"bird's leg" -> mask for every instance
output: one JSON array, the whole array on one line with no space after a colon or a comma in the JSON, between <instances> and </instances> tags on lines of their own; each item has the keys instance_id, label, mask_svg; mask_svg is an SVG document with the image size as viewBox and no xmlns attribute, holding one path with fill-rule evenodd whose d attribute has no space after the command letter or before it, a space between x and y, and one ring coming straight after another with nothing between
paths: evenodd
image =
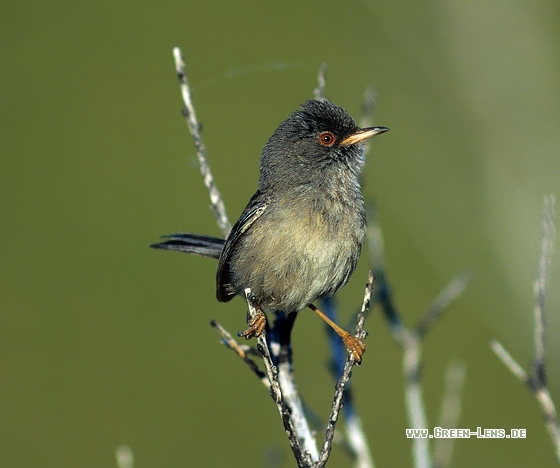
<instances>
[{"instance_id":1,"label":"bird's leg","mask_svg":"<svg viewBox=\"0 0 560 468\"><path fill-rule=\"evenodd\" d=\"M248 340L254 337L259 337L262 333L266 326L266 316L259 306L255 304L256 313L254 317L248 322L249 328L238 334L241 337L243 337Z\"/></svg>"},{"instance_id":2,"label":"bird's leg","mask_svg":"<svg viewBox=\"0 0 560 468\"><path fill-rule=\"evenodd\" d=\"M307 306L312 310L328 324L341 338L349 353L353 355L357 364L360 364L363 355L366 349L365 344L360 340L343 329L328 317L312 303Z\"/></svg>"}]
</instances>

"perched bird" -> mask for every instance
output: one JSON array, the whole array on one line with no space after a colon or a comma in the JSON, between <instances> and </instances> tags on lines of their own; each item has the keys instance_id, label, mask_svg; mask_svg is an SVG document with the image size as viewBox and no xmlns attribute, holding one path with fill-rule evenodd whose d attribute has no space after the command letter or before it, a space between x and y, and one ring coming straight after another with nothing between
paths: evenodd
<instances>
[{"instance_id":1,"label":"perched bird","mask_svg":"<svg viewBox=\"0 0 560 468\"><path fill-rule=\"evenodd\" d=\"M333 323L312 304L316 299L332 295L348 281L357 264L366 230L365 209L358 177L365 160L363 140L388 131L385 127L360 128L344 109L327 101L309 100L281 124L267 142L262 152L258 188L225 241L214 237L189 234L176 234L151 247L199 254L219 259L216 277L216 293L218 301L226 302L250 288L259 313L242 335L248 339L263 332L267 320L261 309L290 314L309 307L327 321L342 338L347 348L359 363L365 348L363 343Z\"/></svg>"}]
</instances>

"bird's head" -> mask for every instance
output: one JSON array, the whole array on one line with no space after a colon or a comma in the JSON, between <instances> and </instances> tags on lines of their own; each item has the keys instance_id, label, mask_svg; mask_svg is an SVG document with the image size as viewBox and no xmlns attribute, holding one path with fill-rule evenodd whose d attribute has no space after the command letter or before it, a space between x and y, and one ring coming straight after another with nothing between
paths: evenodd
<instances>
[{"instance_id":1,"label":"bird's head","mask_svg":"<svg viewBox=\"0 0 560 468\"><path fill-rule=\"evenodd\" d=\"M304 183L319 177L325 177L328 172L341 171L351 176L357 176L364 162L363 142L369 138L387 131L386 127L376 127L360 128L346 110L327 101L309 100L280 125L264 147L261 159L261 178L259 184L262 188L268 184L275 184L284 180L291 183L300 181Z\"/></svg>"}]
</instances>

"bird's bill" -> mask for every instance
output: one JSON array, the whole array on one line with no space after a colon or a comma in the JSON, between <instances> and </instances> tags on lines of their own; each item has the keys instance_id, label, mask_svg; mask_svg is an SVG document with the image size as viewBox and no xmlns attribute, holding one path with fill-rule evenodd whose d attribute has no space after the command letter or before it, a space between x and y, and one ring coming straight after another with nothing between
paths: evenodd
<instances>
[{"instance_id":1,"label":"bird's bill","mask_svg":"<svg viewBox=\"0 0 560 468\"><path fill-rule=\"evenodd\" d=\"M370 127L364 128L359 130L355 133L349 136L345 139L340 142L340 146L347 146L355 144L363 141L364 140L382 133L386 132L390 129L386 127Z\"/></svg>"}]
</instances>

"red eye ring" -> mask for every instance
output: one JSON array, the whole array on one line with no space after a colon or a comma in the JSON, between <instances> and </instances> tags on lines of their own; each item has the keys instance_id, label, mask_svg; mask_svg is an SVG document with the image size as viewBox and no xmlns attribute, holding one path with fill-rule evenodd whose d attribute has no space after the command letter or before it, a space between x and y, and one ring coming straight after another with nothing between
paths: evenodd
<instances>
[{"instance_id":1,"label":"red eye ring","mask_svg":"<svg viewBox=\"0 0 560 468\"><path fill-rule=\"evenodd\" d=\"M331 147L335 144L337 140L335 135L332 132L326 131L319 133L318 139L319 143L323 146L327 147Z\"/></svg>"}]
</instances>

